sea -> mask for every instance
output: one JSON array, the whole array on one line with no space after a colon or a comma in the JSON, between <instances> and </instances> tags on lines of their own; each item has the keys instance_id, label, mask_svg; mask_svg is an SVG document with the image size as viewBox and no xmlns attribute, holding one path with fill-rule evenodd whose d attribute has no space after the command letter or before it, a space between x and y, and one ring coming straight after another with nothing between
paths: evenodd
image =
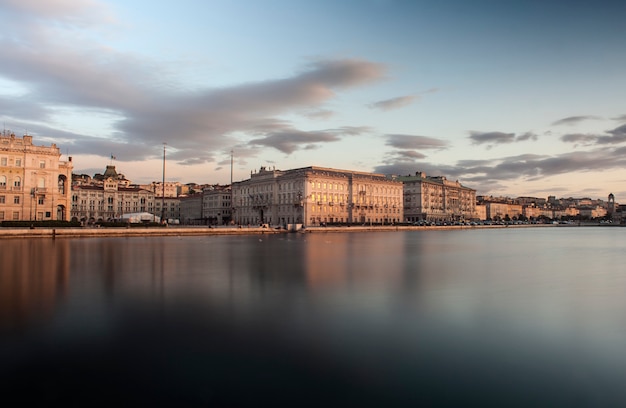
<instances>
[{"instance_id":1,"label":"sea","mask_svg":"<svg viewBox=\"0 0 626 408\"><path fill-rule=\"evenodd\" d=\"M293 233L262 235L167 237L7 239L0 241L0 396L4 406L146 406L250 407L269 406L312 407L625 407L626 395L626 227L547 227L334 233Z\"/></svg>"}]
</instances>

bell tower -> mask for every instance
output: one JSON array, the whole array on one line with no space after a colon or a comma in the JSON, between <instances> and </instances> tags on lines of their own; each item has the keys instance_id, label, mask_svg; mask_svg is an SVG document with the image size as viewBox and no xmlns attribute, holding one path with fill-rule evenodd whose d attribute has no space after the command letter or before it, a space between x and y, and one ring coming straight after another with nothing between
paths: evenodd
<instances>
[{"instance_id":1,"label":"bell tower","mask_svg":"<svg viewBox=\"0 0 626 408\"><path fill-rule=\"evenodd\" d=\"M608 204L607 211L609 216L613 219L615 211L615 199L614 194L610 193L608 197Z\"/></svg>"}]
</instances>

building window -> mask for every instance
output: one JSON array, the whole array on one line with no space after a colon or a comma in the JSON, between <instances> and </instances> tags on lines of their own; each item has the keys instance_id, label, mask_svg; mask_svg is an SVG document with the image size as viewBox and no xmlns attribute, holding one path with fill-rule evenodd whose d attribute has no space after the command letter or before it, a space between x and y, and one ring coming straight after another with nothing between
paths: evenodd
<instances>
[{"instance_id":1,"label":"building window","mask_svg":"<svg viewBox=\"0 0 626 408\"><path fill-rule=\"evenodd\" d=\"M2 157L1 159L0 157L0 165L3 166L7 166L7 159L6 157Z\"/></svg>"},{"instance_id":2,"label":"building window","mask_svg":"<svg viewBox=\"0 0 626 408\"><path fill-rule=\"evenodd\" d=\"M7 179L6 176L0 176L0 188L6 188Z\"/></svg>"},{"instance_id":3,"label":"building window","mask_svg":"<svg viewBox=\"0 0 626 408\"><path fill-rule=\"evenodd\" d=\"M0 220L4 220L4 211L0 211Z\"/></svg>"},{"instance_id":4,"label":"building window","mask_svg":"<svg viewBox=\"0 0 626 408\"><path fill-rule=\"evenodd\" d=\"M21 167L22 164L21 159L15 159L15 166L17 167Z\"/></svg>"},{"instance_id":5,"label":"building window","mask_svg":"<svg viewBox=\"0 0 626 408\"><path fill-rule=\"evenodd\" d=\"M0 197L0 204L5 204L5 196L3 195L1 196Z\"/></svg>"},{"instance_id":6,"label":"building window","mask_svg":"<svg viewBox=\"0 0 626 408\"><path fill-rule=\"evenodd\" d=\"M43 196L39 196L38 199L38 205L43 205L44 203L44 198Z\"/></svg>"},{"instance_id":7,"label":"building window","mask_svg":"<svg viewBox=\"0 0 626 408\"><path fill-rule=\"evenodd\" d=\"M13 220L19 220L20 216L19 218L19 213L18 211L14 211L13 214Z\"/></svg>"},{"instance_id":8,"label":"building window","mask_svg":"<svg viewBox=\"0 0 626 408\"><path fill-rule=\"evenodd\" d=\"M44 162L43 160L39 162L39 168L40 168L44 169L45 167L45 160Z\"/></svg>"},{"instance_id":9,"label":"building window","mask_svg":"<svg viewBox=\"0 0 626 408\"><path fill-rule=\"evenodd\" d=\"M18 177L14 180L14 187L20 187L21 185L21 179L22 178Z\"/></svg>"},{"instance_id":10,"label":"building window","mask_svg":"<svg viewBox=\"0 0 626 408\"><path fill-rule=\"evenodd\" d=\"M20 202L20 196L14 196L14 204L19 204Z\"/></svg>"}]
</instances>

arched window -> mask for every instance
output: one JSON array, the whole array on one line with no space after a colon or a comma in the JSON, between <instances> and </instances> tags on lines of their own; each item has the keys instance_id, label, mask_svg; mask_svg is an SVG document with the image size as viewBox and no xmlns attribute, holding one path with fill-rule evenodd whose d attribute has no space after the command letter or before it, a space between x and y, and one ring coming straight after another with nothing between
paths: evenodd
<instances>
[{"instance_id":1,"label":"arched window","mask_svg":"<svg viewBox=\"0 0 626 408\"><path fill-rule=\"evenodd\" d=\"M14 180L14 187L21 187L21 179L18 175Z\"/></svg>"},{"instance_id":2,"label":"arched window","mask_svg":"<svg viewBox=\"0 0 626 408\"><path fill-rule=\"evenodd\" d=\"M38 179L37 187L40 188L45 188L45 178L42 177Z\"/></svg>"},{"instance_id":3,"label":"arched window","mask_svg":"<svg viewBox=\"0 0 626 408\"><path fill-rule=\"evenodd\" d=\"M5 189L6 187L7 180L6 176L0 176L0 187L1 189Z\"/></svg>"}]
</instances>

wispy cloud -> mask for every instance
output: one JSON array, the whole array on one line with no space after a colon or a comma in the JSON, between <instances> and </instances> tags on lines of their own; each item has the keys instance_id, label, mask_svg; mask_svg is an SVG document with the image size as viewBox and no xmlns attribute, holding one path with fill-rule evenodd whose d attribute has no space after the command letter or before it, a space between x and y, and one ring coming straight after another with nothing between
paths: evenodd
<instances>
[{"instance_id":1,"label":"wispy cloud","mask_svg":"<svg viewBox=\"0 0 626 408\"><path fill-rule=\"evenodd\" d=\"M626 114L624 114L617 117L611 119L617 121L622 122L626 122Z\"/></svg>"},{"instance_id":2,"label":"wispy cloud","mask_svg":"<svg viewBox=\"0 0 626 408\"><path fill-rule=\"evenodd\" d=\"M335 115L335 112L325 109L319 109L321 110L308 111L301 113L304 116L310 119L319 120L325 120L330 118Z\"/></svg>"},{"instance_id":3,"label":"wispy cloud","mask_svg":"<svg viewBox=\"0 0 626 408\"><path fill-rule=\"evenodd\" d=\"M586 146L597 145L611 145L620 144L626 142L626 123L614 129L605 131L609 135L583 134L567 134L560 137L563 142L586 145Z\"/></svg>"},{"instance_id":4,"label":"wispy cloud","mask_svg":"<svg viewBox=\"0 0 626 408\"><path fill-rule=\"evenodd\" d=\"M575 125L580 123L581 122L589 120L599 120L603 119L599 117L594 115L584 115L580 116L573 116L560 119L552 123L553 126L568 125Z\"/></svg>"},{"instance_id":5,"label":"wispy cloud","mask_svg":"<svg viewBox=\"0 0 626 408\"><path fill-rule=\"evenodd\" d=\"M415 135L395 134L386 135L386 145L399 149L418 149L416 150L425 149L442 149L448 147L448 142L444 140L430 137Z\"/></svg>"},{"instance_id":6,"label":"wispy cloud","mask_svg":"<svg viewBox=\"0 0 626 408\"><path fill-rule=\"evenodd\" d=\"M401 108L409 105L413 103L417 97L414 95L405 95L375 102L370 104L369 107L373 109L377 109L385 111Z\"/></svg>"},{"instance_id":7,"label":"wispy cloud","mask_svg":"<svg viewBox=\"0 0 626 408\"><path fill-rule=\"evenodd\" d=\"M286 154L290 154L299 149L309 150L319 148L320 143L338 142L342 136L354 136L366 131L366 128L358 128L348 127L344 128L319 131L302 131L295 129L284 129L279 131L267 132L263 137L250 140L248 144L252 145L270 147L278 150Z\"/></svg>"},{"instance_id":8,"label":"wispy cloud","mask_svg":"<svg viewBox=\"0 0 626 408\"><path fill-rule=\"evenodd\" d=\"M591 172L624 168L626 164L626 146L614 149L601 148L591 151L583 151L571 152L555 155L526 154L515 156L511 156L488 160L465 160L457 162L456 165L449 165L415 161L407 161L402 158L390 156L385 163L376 167L374 171L386 174L412 174L417 171L424 171L428 174L435 175L444 175L449 178L456 178L462 180L464 185L487 191L493 191L495 185L509 183L514 180L521 180L532 181L552 176L576 172Z\"/></svg>"},{"instance_id":9,"label":"wispy cloud","mask_svg":"<svg viewBox=\"0 0 626 408\"><path fill-rule=\"evenodd\" d=\"M469 138L472 140L473 144L479 145L482 144L498 144L513 143L515 140L515 133L493 132L483 132L471 131Z\"/></svg>"},{"instance_id":10,"label":"wispy cloud","mask_svg":"<svg viewBox=\"0 0 626 408\"><path fill-rule=\"evenodd\" d=\"M527 132L516 136L516 133L508 133L496 131L488 132L470 131L469 139L471 140L473 145L481 145L486 144L490 147L494 145L505 144L530 140L535 141L539 138L534 132Z\"/></svg>"},{"instance_id":11,"label":"wispy cloud","mask_svg":"<svg viewBox=\"0 0 626 408\"><path fill-rule=\"evenodd\" d=\"M19 83L27 92L16 100L0 99L0 106L6 106L3 117L13 123L25 120L48 124L39 128L43 134L58 134L53 118L59 106L66 111L76 110L76 116L86 109L98 110L118 119L111 125L114 131L105 151L100 150L100 143L91 143L91 139L67 135L68 143L73 151L105 155L112 149L119 151L126 150L129 145L136 146L134 161L158 154L158 145L167 140L176 150L171 159L184 163L195 163L212 160L213 152L230 147L251 138L253 146L275 146L284 152L289 152L302 143L306 132L295 129L290 133L294 140L290 143L286 140L288 133L267 134L268 139L258 138L259 122L278 122L277 116L305 109L322 116L330 113L322 106L335 97L337 91L361 86L381 79L386 71L384 66L374 62L356 59L316 60L302 67L289 77L248 83L219 88L200 87L196 92L179 91L184 88L153 86L162 82L164 77L174 82L171 73L159 69L149 60L123 54L101 46L76 48L55 42L55 36L33 36L19 30L16 35L22 34L22 41L14 42L12 36L0 36L0 46L7 51L3 55L6 60L0 67L0 76ZM311 139L318 143L334 141L339 136L327 133L314 133ZM89 8L95 4L85 0L79 4ZM71 8L74 2L60 2L61 6ZM280 128L294 128L293 124L285 123ZM25 4L22 8L33 6L33 2Z\"/></svg>"}]
</instances>

